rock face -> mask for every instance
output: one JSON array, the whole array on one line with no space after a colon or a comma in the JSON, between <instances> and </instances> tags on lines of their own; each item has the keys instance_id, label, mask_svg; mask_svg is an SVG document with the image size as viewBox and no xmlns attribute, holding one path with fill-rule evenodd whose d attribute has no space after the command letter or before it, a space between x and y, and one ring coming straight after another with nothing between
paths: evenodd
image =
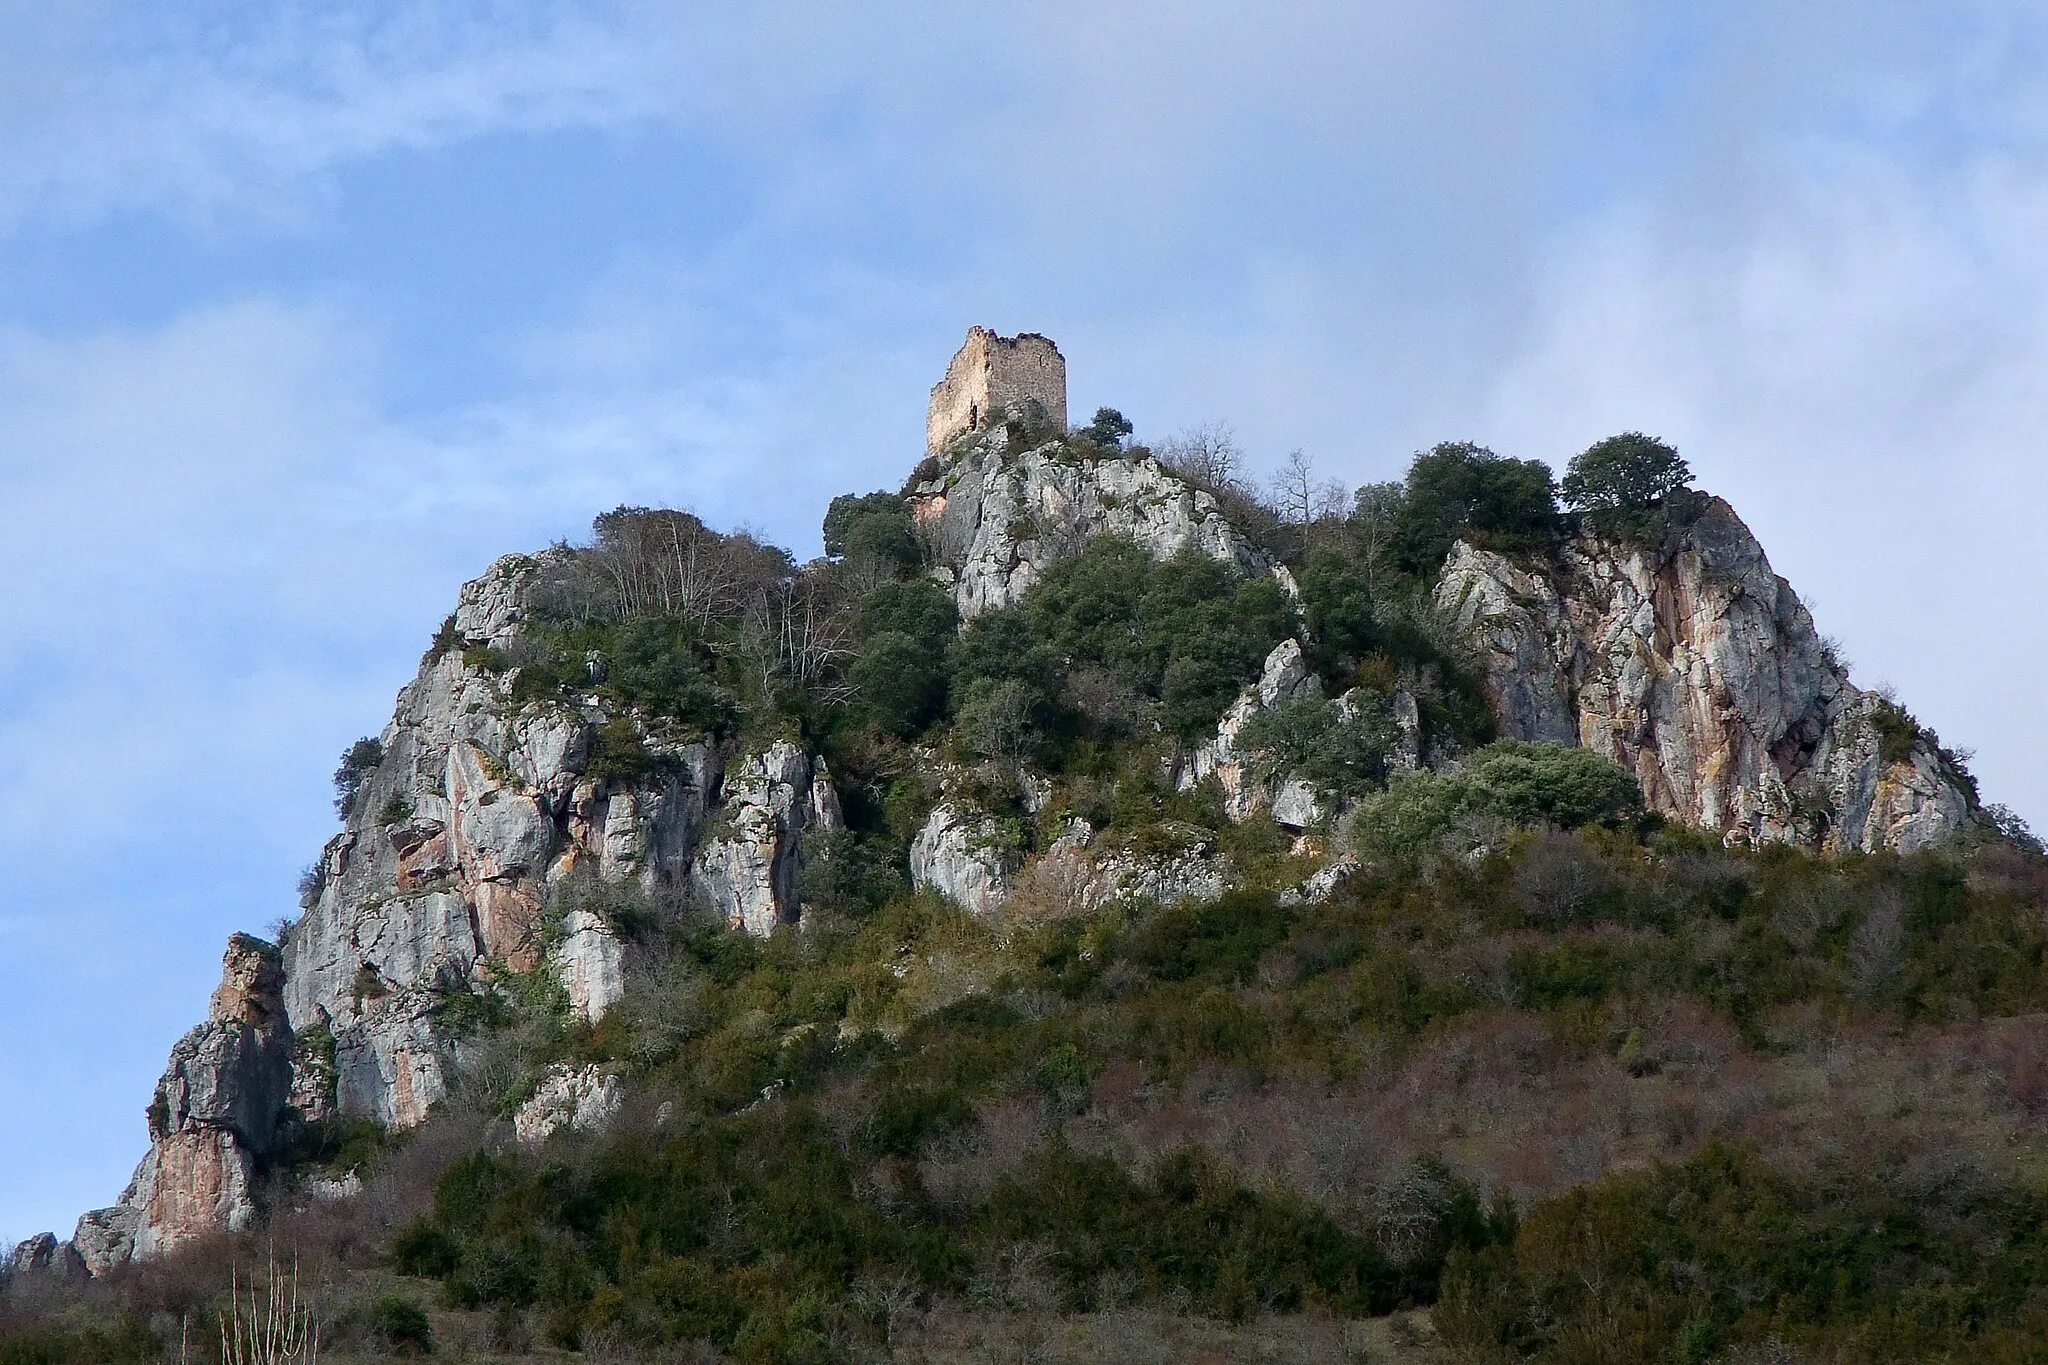
<instances>
[{"instance_id":1,"label":"rock face","mask_svg":"<svg viewBox=\"0 0 2048 1365\"><path fill-rule=\"evenodd\" d=\"M1651 809L1738 840L1793 843L1820 850L1922 848L1969 823L1973 808L1965 787L1933 743L1914 736L1908 753L1887 759L1883 729L1888 702L1854 687L1817 634L1810 615L1731 507L1715 498L1667 550L1583 538L1567 546L1556 569L1539 571L1463 544L1454 547L1436 591L1436 602L1472 643L1502 732L1508 737L1586 745L1636 774Z\"/></svg>"},{"instance_id":2,"label":"rock face","mask_svg":"<svg viewBox=\"0 0 2048 1365\"><path fill-rule=\"evenodd\" d=\"M280 1118L366 1117L395 1128L417 1124L448 1089L453 1046L435 1022L447 997L487 987L498 971L552 967L580 1015L594 1023L623 993L629 944L596 912L574 908L552 928L544 909L555 888L576 877L630 883L651 891L693 889L757 934L797 919L796 872L804 832L840 828L839 806L824 764L787 742L731 759L708 739L670 734L592 695L570 702L515 702L516 654L531 592L557 552L505 558L463 589L457 610L398 702L341 833L328 842L309 878L304 912L279 951L238 936L211 1020L177 1044L151 1116L152 1149L118 1204L82 1218L73 1243L93 1274L208 1230L245 1226L253 1218ZM600 731L625 727L647 756L625 778L594 769Z\"/></svg>"},{"instance_id":3,"label":"rock face","mask_svg":"<svg viewBox=\"0 0 2048 1365\"><path fill-rule=\"evenodd\" d=\"M1216 736L1183 758L1174 777L1180 789L1188 791L1212 775L1222 788L1226 813L1234 820L1242 820L1258 809L1269 809L1280 823L1301 827L1313 822L1319 812L1316 794L1303 781L1264 781L1251 770L1251 755L1240 751L1239 736L1245 725L1260 713L1288 701L1322 697L1321 682L1309 668L1297 640L1282 640L1268 655L1257 683L1247 687L1220 719Z\"/></svg>"},{"instance_id":4,"label":"rock face","mask_svg":"<svg viewBox=\"0 0 2048 1365\"><path fill-rule=\"evenodd\" d=\"M777 741L763 752L749 756L726 773L723 826L708 837L692 868L692 882L710 906L723 913L728 923L761 936L798 918L796 883L802 835L807 828L829 833L844 827L825 764L787 741Z\"/></svg>"},{"instance_id":5,"label":"rock face","mask_svg":"<svg viewBox=\"0 0 2048 1365\"><path fill-rule=\"evenodd\" d=\"M624 1101L624 1087L619 1077L595 1065L577 1067L558 1062L546 1070L534 1094L514 1115L514 1133L520 1143L539 1144L559 1131L596 1132L608 1126Z\"/></svg>"},{"instance_id":6,"label":"rock face","mask_svg":"<svg viewBox=\"0 0 2048 1365\"><path fill-rule=\"evenodd\" d=\"M72 1246L95 1275L128 1258L152 1255L209 1232L247 1227L256 1217L255 1186L260 1163L271 1154L288 1120L293 1042L283 999L283 972L276 948L239 933L231 938L207 1022L188 1032L174 1048L148 1112L152 1146L116 1207L90 1212L81 1219Z\"/></svg>"},{"instance_id":7,"label":"rock face","mask_svg":"<svg viewBox=\"0 0 2048 1365\"><path fill-rule=\"evenodd\" d=\"M1270 564L1226 517L1214 498L1171 472L1150 455L1079 459L1057 441L1015 455L1007 452L999 429L969 442L951 465L910 490L911 511L935 545L939 576L952 590L963 618L1016 601L1045 571L1095 536L1120 535L1134 540L1159 559L1188 547L1249 572L1266 572Z\"/></svg>"},{"instance_id":8,"label":"rock face","mask_svg":"<svg viewBox=\"0 0 2048 1365\"><path fill-rule=\"evenodd\" d=\"M913 841L910 854L910 868L913 884L920 889L931 889L975 915L986 916L999 911L1008 900L1020 859L1000 847L998 826L992 818L948 802L937 805Z\"/></svg>"}]
</instances>

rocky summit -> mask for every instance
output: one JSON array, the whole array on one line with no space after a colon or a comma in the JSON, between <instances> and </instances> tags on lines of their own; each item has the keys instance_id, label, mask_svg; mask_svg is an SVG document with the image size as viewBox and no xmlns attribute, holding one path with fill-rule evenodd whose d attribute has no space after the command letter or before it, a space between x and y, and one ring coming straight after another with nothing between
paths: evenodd
<instances>
[{"instance_id":1,"label":"rocky summit","mask_svg":"<svg viewBox=\"0 0 2048 1365\"><path fill-rule=\"evenodd\" d=\"M1733 508L1683 485L1636 506L1494 514L1476 494L1430 521L1425 474L1494 479L1508 463L1468 446L1426 454L1397 510L1276 508L1185 448L1134 446L1116 413L1070 431L1036 400L992 408L948 390L938 447L896 493L839 499L825 525L829 560L800 567L775 548L711 531L686 513L624 509L600 519L592 545L506 556L465 586L380 733L352 749L338 778L343 828L318 852L282 943L234 937L208 1019L178 1041L147 1109L150 1149L118 1202L81 1218L68 1246L34 1244L30 1260L75 1262L95 1277L301 1200L305 1134L359 1121L400 1130L425 1121L475 1056L474 1022L509 991L553 990L573 1018L596 1026L628 991L650 933L623 905L703 917L760 938L789 930L860 877L940 898L986 920L1044 907L1214 903L1244 881L1244 856L1226 847L1229 822L1263 822L1302 860L1290 904L1318 901L1378 855L1355 814L1417 774L1454 774L1498 739L1587 751L1634 779L1646 814L1735 846L1789 845L1821 854L1938 848L1986 825L1963 763L1891 698L1859 689ZM1054 711L1149 763L1161 816L1126 838L1115 792L1049 771L1042 739ZM622 1103L618 1072L554 1062L516 1115L520 1142L604 1126ZM1026 608L1065 631L1058 692L1032 691L1013 664L1035 646L1011 629ZM1128 622L1055 571L1091 556L1126 583L1157 580ZM1151 621L1169 611L1221 613L1149 656ZM967 673L920 683L937 657L980 649ZM856 744L832 716L863 705L881 720ZM1224 825L1179 819L1172 801L1212 801ZM881 812L912 821L897 844L868 838Z\"/></svg>"}]
</instances>

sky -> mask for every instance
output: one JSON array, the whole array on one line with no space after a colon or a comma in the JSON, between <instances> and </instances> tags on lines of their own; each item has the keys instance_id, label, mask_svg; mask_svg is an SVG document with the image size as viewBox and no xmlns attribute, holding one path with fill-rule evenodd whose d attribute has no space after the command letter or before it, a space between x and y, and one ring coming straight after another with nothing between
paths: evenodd
<instances>
[{"instance_id":1,"label":"sky","mask_svg":"<svg viewBox=\"0 0 2048 1365\"><path fill-rule=\"evenodd\" d=\"M1262 469L1299 449L1348 485L1398 477L1417 448L1459 438L1558 466L1602 435L1638 428L1676 443L1705 488L1730 498L1868 686L1885 682L1951 745L1970 748L1985 795L2048 829L2048 614L2039 605L2048 481L2048 8L2016 1L1703 4L1046 0L1028 4L293 3L0 0L0 749L14 766L0 805L0 1241L54 1229L115 1198L147 1144L143 1111L170 1044L204 1015L226 935L295 913L295 880L336 827L329 776L349 741L377 731L460 585L499 555L573 537L618 503L681 505L813 555L831 494L897 486L921 454L926 393L970 323L1051 334L1068 357L1071 412L1116 405L1149 437L1223 420Z\"/></svg>"}]
</instances>

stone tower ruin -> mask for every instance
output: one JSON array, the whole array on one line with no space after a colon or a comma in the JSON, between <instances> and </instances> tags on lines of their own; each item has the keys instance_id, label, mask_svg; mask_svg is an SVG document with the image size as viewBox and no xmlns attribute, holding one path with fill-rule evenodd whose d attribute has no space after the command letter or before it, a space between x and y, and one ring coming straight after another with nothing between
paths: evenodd
<instances>
[{"instance_id":1,"label":"stone tower ruin","mask_svg":"<svg viewBox=\"0 0 2048 1365\"><path fill-rule=\"evenodd\" d=\"M956 437L987 424L1007 408L1035 399L1061 431L1067 426L1065 359L1050 339L1032 332L1005 338L984 327L974 326L951 361L942 380L932 389L928 412L927 453L940 454Z\"/></svg>"}]
</instances>

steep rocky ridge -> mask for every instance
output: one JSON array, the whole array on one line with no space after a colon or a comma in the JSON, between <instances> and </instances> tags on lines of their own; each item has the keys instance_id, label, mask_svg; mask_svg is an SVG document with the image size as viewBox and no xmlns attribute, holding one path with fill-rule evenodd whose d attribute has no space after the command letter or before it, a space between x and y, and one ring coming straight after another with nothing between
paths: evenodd
<instances>
[{"instance_id":1,"label":"steep rocky ridge","mask_svg":"<svg viewBox=\"0 0 2048 1365\"><path fill-rule=\"evenodd\" d=\"M1854 687L1789 584L1775 574L1755 537L1726 503L1713 498L1671 543L1655 547L1583 536L1564 545L1554 565L1535 567L1460 543L1444 566L1435 601L1474 648L1500 727L1508 737L1584 745L1634 772L1653 811L1729 836L1827 850L1926 847L1970 821L1975 798L1954 762L1923 733L1895 739L1904 717L1883 698Z\"/></svg>"},{"instance_id":2,"label":"steep rocky ridge","mask_svg":"<svg viewBox=\"0 0 2048 1365\"><path fill-rule=\"evenodd\" d=\"M577 1012L593 1023L622 994L628 942L597 913L577 907L552 920L553 891L583 877L696 894L736 926L760 934L797 917L796 872L804 830L839 826L838 802L824 763L786 740L730 755L707 737L673 734L592 694L573 704L515 700L516 669L503 666L525 623L531 591L555 553L507 557L462 589L459 606L399 699L379 742L381 757L309 876L304 912L278 947L237 935L210 1020L178 1043L151 1112L151 1150L118 1204L83 1216L72 1241L94 1274L209 1229L242 1227L257 1215L267 1160L285 1126L340 1115L402 1128L419 1122L448 1089L456 1044L436 1022L444 1002L512 972L552 969ZM648 759L632 777L609 775L596 764L601 728L627 724Z\"/></svg>"}]
</instances>

